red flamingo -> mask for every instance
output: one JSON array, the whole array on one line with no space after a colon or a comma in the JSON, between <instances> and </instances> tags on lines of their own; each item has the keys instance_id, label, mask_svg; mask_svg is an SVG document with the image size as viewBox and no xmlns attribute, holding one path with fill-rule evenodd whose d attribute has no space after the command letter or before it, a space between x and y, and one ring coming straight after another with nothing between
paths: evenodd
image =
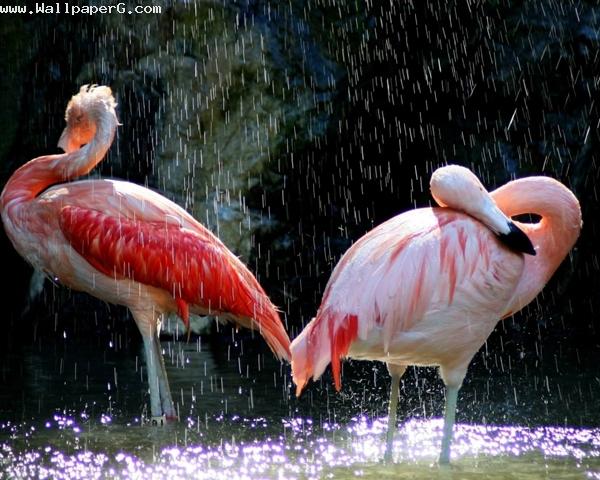
<instances>
[{"instance_id":1,"label":"red flamingo","mask_svg":"<svg viewBox=\"0 0 600 480\"><path fill-rule=\"evenodd\" d=\"M7 182L0 199L1 214L5 230L18 253L35 267L65 285L112 303L124 305L129 308L142 335L148 376L152 417L156 421L177 417L169 387L159 339L162 314L177 312L189 328L189 313L217 315L238 325L259 330L276 356L281 359L289 359L289 340L276 309L256 279L238 258L229 251L223 243L182 208L157 193L132 183L107 179L70 181L87 173L101 161L112 143L118 122L115 111L116 104L109 87L101 86L83 86L67 105L66 126L58 144L66 153L35 158L18 169Z\"/></svg>"},{"instance_id":2,"label":"red flamingo","mask_svg":"<svg viewBox=\"0 0 600 480\"><path fill-rule=\"evenodd\" d=\"M446 401L440 463L448 463L458 392L473 356L483 344L499 320L515 313L531 301L541 290L575 243L582 225L579 203L571 191L557 181L546 177L531 177L512 181L489 194L474 175L464 167L448 166L435 171L431 180L431 191L440 208L420 208L398 215L375 228L358 240L343 256L332 273L316 316L292 343L292 372L298 396L310 378L317 379L331 362L336 389L340 389L340 358L347 357L385 362L392 377L385 459L391 460L393 435L395 429L399 382L408 365L439 366L441 376L446 386ZM519 223L509 218L521 214L537 214L541 219L535 223Z\"/></svg>"}]
</instances>

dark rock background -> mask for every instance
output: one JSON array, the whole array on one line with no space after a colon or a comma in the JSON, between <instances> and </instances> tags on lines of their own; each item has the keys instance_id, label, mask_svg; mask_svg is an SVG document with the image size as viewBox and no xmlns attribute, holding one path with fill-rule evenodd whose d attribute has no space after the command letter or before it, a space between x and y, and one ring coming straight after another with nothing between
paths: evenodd
<instances>
[{"instance_id":1,"label":"dark rock background","mask_svg":"<svg viewBox=\"0 0 600 480\"><path fill-rule=\"evenodd\" d=\"M162 14L85 16L4 14L0 16L0 185L20 165L35 156L55 152L67 100L85 83L110 84L117 98L122 126L106 161L93 175L114 176L152 187L184 206L212 230L248 264L283 311L292 336L314 315L333 265L350 244L375 225L407 209L430 204L428 181L432 169L450 162L471 167L491 190L515 177L537 174L554 176L572 189L580 200L584 217L584 231L575 249L536 302L500 326L489 342L492 350L510 346L521 355L540 355L540 344L560 352L599 351L598 183L599 169L600 8L595 3L497 1L481 2L333 2L324 0L277 2L249 1L158 1ZM125 310L49 284L36 300L28 301L30 271L1 233L0 244L3 260L4 352L29 343L63 336L105 345L105 338L119 338L119 345L137 341L137 333Z\"/></svg>"}]
</instances>

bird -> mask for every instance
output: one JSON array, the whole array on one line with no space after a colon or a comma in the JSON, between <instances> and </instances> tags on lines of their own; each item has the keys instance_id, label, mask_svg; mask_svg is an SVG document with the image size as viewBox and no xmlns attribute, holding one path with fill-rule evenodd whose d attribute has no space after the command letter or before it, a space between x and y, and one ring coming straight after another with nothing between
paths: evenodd
<instances>
[{"instance_id":1,"label":"bird","mask_svg":"<svg viewBox=\"0 0 600 480\"><path fill-rule=\"evenodd\" d=\"M68 103L65 116L66 126L57 144L65 153L36 157L15 171L6 184L0 197L1 215L5 230L16 251L35 268L61 284L111 303L127 306L142 336L149 389L152 423L161 423L178 417L170 390L159 340L161 321L165 314L176 313L182 318L189 332L189 314L216 315L221 320L259 331L275 355L282 360L290 360L290 341L276 308L252 273L219 239L181 207L156 192L133 183L112 179L76 179L92 170L105 156L113 141L117 127L116 102L109 86L83 85Z\"/></svg>"},{"instance_id":2,"label":"bird","mask_svg":"<svg viewBox=\"0 0 600 480\"><path fill-rule=\"evenodd\" d=\"M448 165L433 171L429 187L438 207L414 209L400 214L377 226L355 242L337 263L325 288L322 300L316 315L292 342L292 375L298 397L310 379L318 380L330 362L336 390L341 388L341 358L384 361L392 378L384 461L391 461L400 379L408 366L437 366L446 388L444 422L438 463L449 464L458 393L471 360L501 319L513 315L536 297L575 244L582 226L581 210L576 196L559 181L543 176L532 176L510 181L489 194L470 169L456 165ZM533 223L522 223L511 218L529 213Z\"/></svg>"}]
</instances>

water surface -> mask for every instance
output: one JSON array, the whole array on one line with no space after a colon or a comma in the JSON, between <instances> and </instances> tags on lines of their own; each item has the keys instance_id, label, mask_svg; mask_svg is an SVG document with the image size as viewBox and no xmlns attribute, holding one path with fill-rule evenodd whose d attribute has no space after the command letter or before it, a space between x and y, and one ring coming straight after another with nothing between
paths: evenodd
<instances>
[{"instance_id":1,"label":"water surface","mask_svg":"<svg viewBox=\"0 0 600 480\"><path fill-rule=\"evenodd\" d=\"M344 389L339 395L332 390L329 374L311 386L299 400L292 396L288 367L275 362L269 354L236 340L218 354L200 336L194 343L163 342L173 392L182 420L162 427L145 424L147 399L141 361L134 353L113 348L101 349L74 345L25 347L21 354L5 360L0 395L0 468L7 478L397 478L600 478L600 430L597 425L596 399L600 393L600 380L581 365L563 364L554 372L524 361L519 368L489 365L478 356L460 395L452 467L441 468L435 463L441 438L443 389L433 370L409 369L403 381L393 464L383 464L388 381L383 366L362 361L345 364Z\"/></svg>"}]
</instances>

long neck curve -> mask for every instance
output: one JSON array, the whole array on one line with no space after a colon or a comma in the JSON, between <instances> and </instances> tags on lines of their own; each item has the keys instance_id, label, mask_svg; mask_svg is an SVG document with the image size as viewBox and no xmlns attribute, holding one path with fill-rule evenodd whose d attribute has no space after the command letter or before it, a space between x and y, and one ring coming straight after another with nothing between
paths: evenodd
<instances>
[{"instance_id":1,"label":"long neck curve","mask_svg":"<svg viewBox=\"0 0 600 480\"><path fill-rule=\"evenodd\" d=\"M114 111L106 110L99 115L95 125L97 130L91 141L79 149L69 153L37 157L20 167L11 177L5 186L0 199L0 207L3 212L11 206L32 200L51 185L68 181L88 173L102 160L113 141L118 122Z\"/></svg>"},{"instance_id":2,"label":"long neck curve","mask_svg":"<svg viewBox=\"0 0 600 480\"><path fill-rule=\"evenodd\" d=\"M548 281L576 242L582 226L582 220L579 202L572 192L561 183L548 177L529 177L510 182L490 193L493 199L504 214L510 217L525 214L535 214L541 218L537 223L517 223L530 239L536 251L536 256L524 255L525 263L522 277L513 297L507 308L506 315L514 313L530 302L539 292Z\"/></svg>"}]
</instances>

